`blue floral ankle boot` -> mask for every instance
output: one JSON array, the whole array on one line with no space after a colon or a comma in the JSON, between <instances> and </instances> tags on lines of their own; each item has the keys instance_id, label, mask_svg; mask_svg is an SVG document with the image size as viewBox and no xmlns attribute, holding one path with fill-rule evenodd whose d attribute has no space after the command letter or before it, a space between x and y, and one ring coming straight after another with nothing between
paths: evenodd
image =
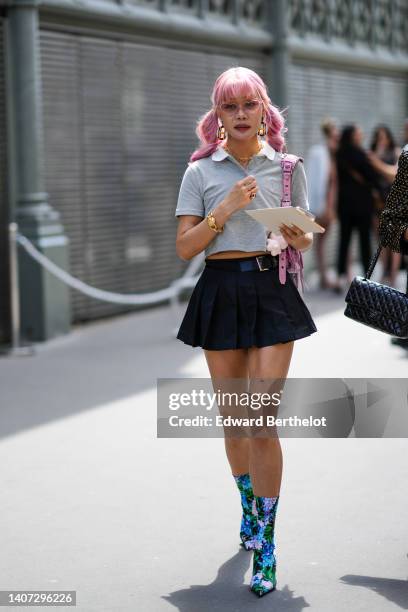
<instances>
[{"instance_id":1,"label":"blue floral ankle boot","mask_svg":"<svg viewBox=\"0 0 408 612\"><path fill-rule=\"evenodd\" d=\"M240 531L241 545L247 550L251 550L254 545L254 538L257 524L256 515L254 514L255 508L255 501L250 478L250 473L245 473L234 477L241 496L242 516Z\"/></svg>"},{"instance_id":2,"label":"blue floral ankle boot","mask_svg":"<svg viewBox=\"0 0 408 612\"><path fill-rule=\"evenodd\" d=\"M255 505L257 516L257 531L254 544L253 571L250 585L250 589L260 597L267 593L274 590L276 586L276 563L274 537L275 518L278 504L279 496L275 497L264 497L255 495Z\"/></svg>"}]
</instances>

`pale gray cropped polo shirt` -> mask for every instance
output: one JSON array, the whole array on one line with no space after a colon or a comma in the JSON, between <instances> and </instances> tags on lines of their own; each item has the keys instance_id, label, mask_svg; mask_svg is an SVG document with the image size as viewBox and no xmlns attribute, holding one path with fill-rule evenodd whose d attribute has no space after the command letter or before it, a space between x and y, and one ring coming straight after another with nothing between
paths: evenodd
<instances>
[{"instance_id":1,"label":"pale gray cropped polo shirt","mask_svg":"<svg viewBox=\"0 0 408 612\"><path fill-rule=\"evenodd\" d=\"M203 218L223 200L236 182L249 175L253 175L256 179L258 188L255 198L243 209L235 211L226 222L222 233L214 233L214 238L205 249L205 257L214 253L230 250L247 251L266 251L266 243L268 231L265 226L246 213L245 209L269 208L280 207L282 195L282 183L281 154L268 144L266 140L261 140L262 148L257 155L252 158L246 168L240 165L220 144L211 156L194 161L188 165L181 182L175 216L186 215L196 215ZM292 206L299 206L309 211L306 178L303 163L298 161L292 175Z\"/></svg>"}]
</instances>

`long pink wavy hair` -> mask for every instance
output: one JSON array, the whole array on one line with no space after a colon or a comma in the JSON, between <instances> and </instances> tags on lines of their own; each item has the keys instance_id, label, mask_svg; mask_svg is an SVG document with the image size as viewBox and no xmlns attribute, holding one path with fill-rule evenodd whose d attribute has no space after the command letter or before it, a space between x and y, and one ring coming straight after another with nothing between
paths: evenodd
<instances>
[{"instance_id":1,"label":"long pink wavy hair","mask_svg":"<svg viewBox=\"0 0 408 612\"><path fill-rule=\"evenodd\" d=\"M238 66L225 71L216 79L211 97L213 107L198 119L196 133L202 145L193 152L190 158L190 162L209 156L215 151L221 141L217 138L218 120L216 108L233 97L244 96L251 96L261 99L263 106L263 114L267 128L266 141L276 150L280 152L285 148L285 140L283 134L288 130L285 126L285 120L278 108L273 105L269 97L266 84L256 72L246 67Z\"/></svg>"}]
</instances>

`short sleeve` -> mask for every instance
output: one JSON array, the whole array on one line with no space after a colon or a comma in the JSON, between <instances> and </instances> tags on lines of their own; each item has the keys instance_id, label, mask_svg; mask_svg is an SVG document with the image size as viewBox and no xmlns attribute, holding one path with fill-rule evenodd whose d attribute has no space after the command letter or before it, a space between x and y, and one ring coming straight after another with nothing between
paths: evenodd
<instances>
[{"instance_id":1,"label":"short sleeve","mask_svg":"<svg viewBox=\"0 0 408 612\"><path fill-rule=\"evenodd\" d=\"M176 217L180 215L196 215L204 218L205 214L202 185L200 175L197 166L193 165L189 165L186 170L183 176L179 191L178 199L175 214Z\"/></svg>"},{"instance_id":2,"label":"short sleeve","mask_svg":"<svg viewBox=\"0 0 408 612\"><path fill-rule=\"evenodd\" d=\"M292 176L292 187L291 202L292 206L296 207L296 206L309 210L310 208L308 199L307 182L303 161L299 160L296 164Z\"/></svg>"}]
</instances>

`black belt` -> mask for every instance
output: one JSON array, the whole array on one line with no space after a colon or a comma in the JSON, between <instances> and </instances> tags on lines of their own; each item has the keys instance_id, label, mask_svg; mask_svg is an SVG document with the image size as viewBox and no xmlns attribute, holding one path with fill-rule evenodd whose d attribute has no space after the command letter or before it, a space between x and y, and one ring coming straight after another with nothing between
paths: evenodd
<instances>
[{"instance_id":1,"label":"black belt","mask_svg":"<svg viewBox=\"0 0 408 612\"><path fill-rule=\"evenodd\" d=\"M267 254L265 255L254 256L239 258L205 259L205 263L207 267L223 269L227 269L243 271L254 271L252 270L264 271L278 267L279 263L279 257Z\"/></svg>"}]
</instances>

